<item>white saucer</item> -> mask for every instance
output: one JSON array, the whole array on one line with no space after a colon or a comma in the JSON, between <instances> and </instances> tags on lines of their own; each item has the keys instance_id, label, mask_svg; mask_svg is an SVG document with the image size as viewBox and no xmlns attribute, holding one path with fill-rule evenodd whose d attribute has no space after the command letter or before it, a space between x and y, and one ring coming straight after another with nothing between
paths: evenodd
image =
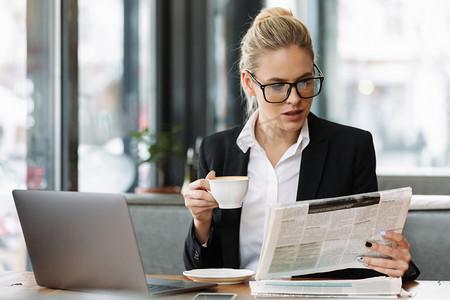
<instances>
[{"instance_id":1,"label":"white saucer","mask_svg":"<svg viewBox=\"0 0 450 300\"><path fill-rule=\"evenodd\" d=\"M241 269L219 268L211 268L207 269L196 269L188 271L184 271L183 275L194 281L203 282L209 282L221 284L235 284L243 282L255 274L255 272L251 270Z\"/></svg>"}]
</instances>

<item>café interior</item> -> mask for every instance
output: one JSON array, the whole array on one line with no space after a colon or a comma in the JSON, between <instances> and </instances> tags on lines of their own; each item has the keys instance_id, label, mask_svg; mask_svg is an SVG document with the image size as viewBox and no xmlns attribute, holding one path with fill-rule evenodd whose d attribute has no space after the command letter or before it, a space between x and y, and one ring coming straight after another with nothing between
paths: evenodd
<instances>
[{"instance_id":1,"label":"caf\u00e9 interior","mask_svg":"<svg viewBox=\"0 0 450 300\"><path fill-rule=\"evenodd\" d=\"M411 186L413 194L403 233L411 246L411 256L421 271L418 281L450 281L450 183L450 2L443 0L416 1L344 0L70 0L0 0L0 201L0 272L33 272L12 196L13 189L69 191L125 194L127 200L145 273L157 275L181 275L185 269L182 256L184 240L193 217L184 204L183 193L189 183L197 179L199 146L204 136L245 123L245 109L238 65L240 40L261 8L278 6L287 8L309 28L314 43L316 62L325 76L321 94L314 99L311 111L317 116L339 123L365 129L372 134L376 153L378 186L380 191Z\"/></svg>"}]
</instances>

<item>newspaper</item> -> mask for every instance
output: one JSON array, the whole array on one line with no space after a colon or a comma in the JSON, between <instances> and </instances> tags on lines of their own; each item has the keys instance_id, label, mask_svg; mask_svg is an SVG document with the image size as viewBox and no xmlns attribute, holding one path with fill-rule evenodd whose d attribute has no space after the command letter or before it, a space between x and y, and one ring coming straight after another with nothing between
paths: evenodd
<instances>
[{"instance_id":1,"label":"newspaper","mask_svg":"<svg viewBox=\"0 0 450 300\"><path fill-rule=\"evenodd\" d=\"M251 295L255 297L292 297L296 296L309 297L346 297L344 298L352 297L360 299L363 298L387 298L408 297L412 296L401 288L402 283L401 278L387 277L375 277L373 278L354 280L272 280L250 281Z\"/></svg>"},{"instance_id":2,"label":"newspaper","mask_svg":"<svg viewBox=\"0 0 450 300\"><path fill-rule=\"evenodd\" d=\"M381 236L380 231L386 230L401 233L404 225L412 194L411 187L333 198L303 201L287 205L276 205L269 208L265 226L265 233L255 280L261 280L287 276L300 275L324 272L348 268L366 268L363 264L357 261L357 256L383 257L383 255L364 246L367 241L396 247L395 243Z\"/></svg>"}]
</instances>

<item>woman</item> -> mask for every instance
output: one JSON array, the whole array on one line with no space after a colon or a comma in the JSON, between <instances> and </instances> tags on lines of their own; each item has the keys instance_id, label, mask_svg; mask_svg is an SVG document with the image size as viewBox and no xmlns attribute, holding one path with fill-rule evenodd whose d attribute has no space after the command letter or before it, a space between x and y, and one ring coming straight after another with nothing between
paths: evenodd
<instances>
[{"instance_id":1,"label":"woman","mask_svg":"<svg viewBox=\"0 0 450 300\"><path fill-rule=\"evenodd\" d=\"M290 203L307 199L334 197L374 191L378 190L375 169L375 156L371 133L362 130L333 123L319 118L310 112L313 98L320 93L323 75L314 62L314 51L310 35L306 27L287 10L281 8L263 9L241 41L241 58L240 62L241 84L247 98L247 111L249 118L245 125L212 135L204 139L200 149L199 168L199 178L232 175L245 175L250 177L249 189L241 209L229 210L220 210L217 203L209 192L209 182L203 178L191 183L184 195L186 207L191 211L194 219L186 240L184 258L187 269L215 267L243 268L256 270L263 238L266 208L275 203ZM417 277L418 271L410 262L409 244L401 234L387 232L385 237L398 243L397 249L373 243L365 245L391 257L390 259L364 257L362 262L374 271L366 269L343 270L315 275L320 276L346 278L359 278L383 274L411 279Z\"/></svg>"}]
</instances>

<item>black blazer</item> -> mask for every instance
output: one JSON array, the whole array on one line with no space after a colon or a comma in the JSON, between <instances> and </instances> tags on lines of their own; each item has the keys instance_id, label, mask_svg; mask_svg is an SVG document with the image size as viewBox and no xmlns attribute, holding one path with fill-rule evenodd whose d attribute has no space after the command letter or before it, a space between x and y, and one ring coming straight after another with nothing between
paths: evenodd
<instances>
[{"instance_id":1,"label":"black blazer","mask_svg":"<svg viewBox=\"0 0 450 300\"><path fill-rule=\"evenodd\" d=\"M334 197L376 191L378 190L375 168L376 164L372 137L370 133L359 129L334 123L317 117L310 112L308 119L310 142L303 151L302 156L297 194L297 201L312 199ZM213 210L212 231L206 247L202 247L192 234L192 224L185 242L184 261L187 269L202 268L239 268L240 261L239 252L239 230L241 209L233 209L221 210L217 208ZM201 144L199 156L199 178L204 178L210 170L216 171L216 176L239 175L247 175L250 149L245 153L237 146L236 141L244 126L240 126L229 130L219 132L205 138ZM369 270L363 269L346 270L320 274L328 277L339 278L359 278L379 275L379 273Z\"/></svg>"}]
</instances>

